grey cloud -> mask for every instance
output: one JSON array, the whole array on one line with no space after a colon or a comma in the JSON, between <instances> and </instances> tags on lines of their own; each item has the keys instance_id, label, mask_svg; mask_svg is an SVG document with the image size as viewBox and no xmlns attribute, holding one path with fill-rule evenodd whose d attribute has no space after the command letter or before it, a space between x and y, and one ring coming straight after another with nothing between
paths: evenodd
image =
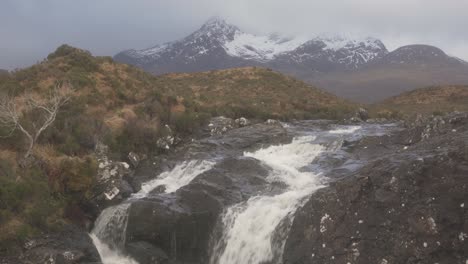
<instances>
[{"instance_id":1,"label":"grey cloud","mask_svg":"<svg viewBox=\"0 0 468 264\"><path fill-rule=\"evenodd\" d=\"M381 38L391 50L404 44L421 43L436 45L448 53L468 60L468 35L465 30L468 26L468 1L456 0L325 0L320 1L306 0L82 0L1 0L0 5L0 68L24 67L40 60L62 43L68 43L91 51L97 55L112 55L119 51L130 48L145 48L155 44L181 38L197 28L208 18L215 15L223 17L247 31L258 33L278 32L291 35L313 35L324 32L339 33L373 36Z\"/></svg>"}]
</instances>

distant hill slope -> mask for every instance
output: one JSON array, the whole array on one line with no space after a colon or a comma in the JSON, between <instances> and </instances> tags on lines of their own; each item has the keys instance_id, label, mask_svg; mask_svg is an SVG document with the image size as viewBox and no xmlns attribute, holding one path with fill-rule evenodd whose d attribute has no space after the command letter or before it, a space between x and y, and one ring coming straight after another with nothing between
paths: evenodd
<instances>
[{"instance_id":1,"label":"distant hill slope","mask_svg":"<svg viewBox=\"0 0 468 264\"><path fill-rule=\"evenodd\" d=\"M251 67L187 74L169 74L158 77L159 82L167 83L176 94L185 98L190 98L202 107L223 114L252 117L261 116L268 118L332 118L341 116L351 112L356 106L331 94L300 81L268 69Z\"/></svg>"},{"instance_id":2,"label":"distant hill slope","mask_svg":"<svg viewBox=\"0 0 468 264\"><path fill-rule=\"evenodd\" d=\"M376 102L399 93L425 86L438 85L468 84L468 64L462 60L449 56L438 48L426 45L413 45L405 46L389 52L382 41L374 38L352 38L340 36L319 36L312 38L288 37L276 35L263 36L247 33L219 18L215 18L208 21L192 34L180 40L157 45L149 49L124 51L115 55L115 60L137 66L148 72L155 74L190 72L198 72L249 66L267 67L295 77L342 97L365 103Z\"/></svg>"},{"instance_id":3,"label":"distant hill slope","mask_svg":"<svg viewBox=\"0 0 468 264\"><path fill-rule=\"evenodd\" d=\"M437 87L432 87L422 88L411 91L392 97L374 105L374 111L393 111L405 114L425 113L432 114L438 114L455 111L468 111L468 86L439 86Z\"/></svg>"},{"instance_id":4,"label":"distant hill slope","mask_svg":"<svg viewBox=\"0 0 468 264\"><path fill-rule=\"evenodd\" d=\"M381 59L360 69L353 71L331 73L307 79L311 82L345 98L361 102L371 103L376 102L395 95L421 87L431 86L458 85L468 84L468 64L456 58L448 56L441 50L435 47L424 45L412 45L400 48L388 54Z\"/></svg>"}]
</instances>

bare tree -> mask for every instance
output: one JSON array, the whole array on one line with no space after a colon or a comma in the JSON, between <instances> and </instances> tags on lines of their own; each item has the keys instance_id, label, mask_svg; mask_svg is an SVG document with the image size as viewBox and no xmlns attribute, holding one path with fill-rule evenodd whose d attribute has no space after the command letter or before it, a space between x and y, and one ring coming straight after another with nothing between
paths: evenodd
<instances>
[{"instance_id":1,"label":"bare tree","mask_svg":"<svg viewBox=\"0 0 468 264\"><path fill-rule=\"evenodd\" d=\"M24 156L25 159L31 155L34 146L42 132L48 128L55 120L59 109L70 100L71 89L68 84L57 84L49 93L48 97L41 100L31 95L28 95L23 98L18 98L7 96L3 96L0 99L0 125L10 129L8 136L11 136L14 131L19 130L27 137L29 145ZM32 122L32 128L28 128L25 124L22 124L21 117L24 114L35 110L41 116ZM24 100L23 104L19 104L21 100ZM22 106L20 111L20 105Z\"/></svg>"}]
</instances>

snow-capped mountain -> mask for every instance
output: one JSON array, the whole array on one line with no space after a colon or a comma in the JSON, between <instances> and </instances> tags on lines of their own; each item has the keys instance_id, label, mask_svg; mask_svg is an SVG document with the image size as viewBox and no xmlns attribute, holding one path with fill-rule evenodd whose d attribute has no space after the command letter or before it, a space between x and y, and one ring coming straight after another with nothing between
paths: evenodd
<instances>
[{"instance_id":1,"label":"snow-capped mountain","mask_svg":"<svg viewBox=\"0 0 468 264\"><path fill-rule=\"evenodd\" d=\"M320 35L311 39L302 37L287 37L276 34L268 35L258 35L247 33L219 18L209 19L200 29L180 40L159 45L143 50L127 50L116 55L114 60L138 66L149 72L156 74L175 72L195 72L246 66L256 66L267 67L293 76L323 88L340 96L362 102L374 101L406 91L426 86L433 85L468 84L468 64L464 60L449 56L436 47L425 45L411 45L402 47L390 52L380 40L371 37L359 39L332 35Z\"/></svg>"},{"instance_id":2,"label":"snow-capped mountain","mask_svg":"<svg viewBox=\"0 0 468 264\"><path fill-rule=\"evenodd\" d=\"M136 65L154 73L200 71L250 65L266 66L276 68L290 68L293 72L295 67L302 68L306 67L311 70L318 72L340 69L355 69L376 59L383 57L388 52L383 43L375 38L354 39L337 36L321 36L311 39L300 37L286 37L275 34L264 36L247 33L219 18L214 18L206 22L201 28L184 39L159 45L145 50L127 50L116 55L115 60Z\"/></svg>"}]
</instances>

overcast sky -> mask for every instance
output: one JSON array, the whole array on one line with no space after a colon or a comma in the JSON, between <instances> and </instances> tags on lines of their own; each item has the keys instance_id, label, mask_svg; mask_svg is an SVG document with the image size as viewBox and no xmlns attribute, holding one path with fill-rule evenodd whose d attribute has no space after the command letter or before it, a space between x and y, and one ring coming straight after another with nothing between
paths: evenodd
<instances>
[{"instance_id":1,"label":"overcast sky","mask_svg":"<svg viewBox=\"0 0 468 264\"><path fill-rule=\"evenodd\" d=\"M249 32L256 33L278 32L290 35L313 35L326 32L365 35L381 38L390 50L405 44L431 44L441 48L450 54L468 60L468 0L277 0L0 0L0 68L11 69L28 66L41 60L61 44L66 43L89 50L96 55L114 55L119 51L131 48L147 48L159 43L181 38L195 30L210 17L219 16Z\"/></svg>"}]
</instances>

